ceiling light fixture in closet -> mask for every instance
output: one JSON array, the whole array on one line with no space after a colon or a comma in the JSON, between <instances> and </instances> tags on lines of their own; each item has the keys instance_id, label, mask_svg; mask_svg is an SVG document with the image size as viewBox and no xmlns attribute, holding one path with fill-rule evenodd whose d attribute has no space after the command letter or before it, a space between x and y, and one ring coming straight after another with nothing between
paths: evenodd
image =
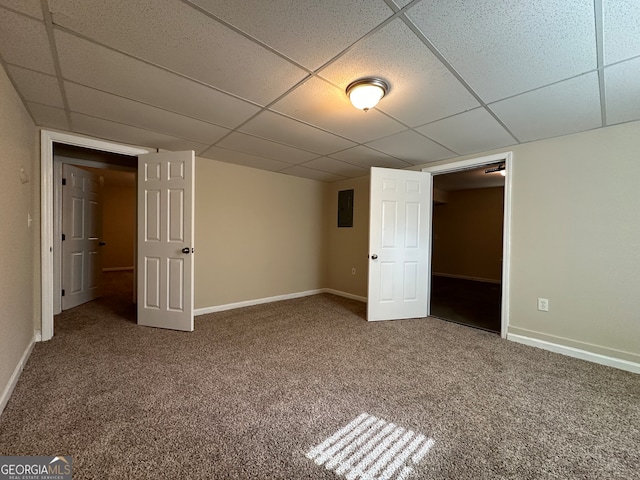
<instances>
[{"instance_id":1,"label":"ceiling light fixture in closet","mask_svg":"<svg viewBox=\"0 0 640 480\"><path fill-rule=\"evenodd\" d=\"M497 166L492 168L490 168L485 170L485 174L493 173L498 172L503 176L506 176L506 166L505 164L501 164Z\"/></svg>"}]
</instances>

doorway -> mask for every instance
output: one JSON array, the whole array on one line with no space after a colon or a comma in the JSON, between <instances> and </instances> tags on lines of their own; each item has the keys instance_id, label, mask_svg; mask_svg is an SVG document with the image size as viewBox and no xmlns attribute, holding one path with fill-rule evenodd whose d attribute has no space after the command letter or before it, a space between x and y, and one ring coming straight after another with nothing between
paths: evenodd
<instances>
[{"instance_id":1,"label":"doorway","mask_svg":"<svg viewBox=\"0 0 640 480\"><path fill-rule=\"evenodd\" d=\"M501 312L504 200L505 171L503 163L433 176L433 189L431 299L431 316L497 333L501 330Z\"/></svg>"},{"instance_id":2,"label":"doorway","mask_svg":"<svg viewBox=\"0 0 640 480\"><path fill-rule=\"evenodd\" d=\"M102 295L103 272L120 271L134 271L135 258L136 206L136 189L137 157L90 149L54 142L54 284L54 314ZM96 216L93 222L85 218L69 223L68 198L77 188L73 189L72 181L64 174L65 170L77 171L80 176L89 176L99 181L100 201L95 203L97 207L95 212L85 207L83 216ZM84 255L81 248L74 257L79 262L71 262L69 251L71 244L77 244L67 230L78 224L79 230L88 229L90 224L98 222L93 228L100 233L93 243L97 245L92 255ZM80 281L74 286L70 285L71 263L82 263L88 269L92 263L98 266L97 271L90 275L95 295L83 295ZM96 257L92 262L82 257ZM73 294L76 289L81 295ZM80 206L85 202L77 201Z\"/></svg>"},{"instance_id":3,"label":"doorway","mask_svg":"<svg viewBox=\"0 0 640 480\"><path fill-rule=\"evenodd\" d=\"M500 297L500 321L499 332L502 338L506 338L509 321L509 300L510 266L511 198L513 172L512 151L498 154L464 160L422 169L423 172L431 173L434 177L441 175L475 169L481 170L483 176L485 170L491 170L500 165L499 171L504 171L504 185L502 193L503 203L501 246L501 254L497 260L501 257L499 299ZM431 300L432 290L430 287L429 296L429 305L428 314L431 314ZM430 266L431 274L434 269Z\"/></svg>"},{"instance_id":4,"label":"doorway","mask_svg":"<svg viewBox=\"0 0 640 480\"><path fill-rule=\"evenodd\" d=\"M55 210L55 194L56 188L54 162L54 143L97 151L121 154L131 157L149 153L147 149L132 147L110 142L58 132L42 130L41 135L41 307L41 314L42 322L39 340L47 341L53 337L54 327L53 319L55 310L55 298L60 295L59 280L56 276L55 262L57 253L60 249L61 236L54 234L56 221Z\"/></svg>"}]
</instances>

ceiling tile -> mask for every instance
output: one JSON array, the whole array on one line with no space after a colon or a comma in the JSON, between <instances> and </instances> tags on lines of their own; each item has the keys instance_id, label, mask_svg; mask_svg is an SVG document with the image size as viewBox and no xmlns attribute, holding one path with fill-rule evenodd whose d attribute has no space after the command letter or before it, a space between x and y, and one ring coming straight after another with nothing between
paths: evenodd
<instances>
[{"instance_id":1,"label":"ceiling tile","mask_svg":"<svg viewBox=\"0 0 640 480\"><path fill-rule=\"evenodd\" d=\"M328 154L354 146L353 142L323 131L272 112L267 111L261 113L239 129L242 131L259 136L264 138L323 155Z\"/></svg>"},{"instance_id":2,"label":"ceiling tile","mask_svg":"<svg viewBox=\"0 0 640 480\"><path fill-rule=\"evenodd\" d=\"M326 172L347 177L357 177L367 175L368 171L367 169L327 157L321 157L307 162L302 166Z\"/></svg>"},{"instance_id":3,"label":"ceiling tile","mask_svg":"<svg viewBox=\"0 0 640 480\"><path fill-rule=\"evenodd\" d=\"M142 129L135 127L72 112L71 117L74 132L89 135L95 137L127 144L151 148L176 151L185 150L193 150L198 154L206 149L208 145L147 130Z\"/></svg>"},{"instance_id":4,"label":"ceiling tile","mask_svg":"<svg viewBox=\"0 0 640 480\"><path fill-rule=\"evenodd\" d=\"M317 157L319 155L285 145L269 141L262 138L249 135L237 132L233 132L215 145L217 146L236 151L268 158L293 164L301 163Z\"/></svg>"},{"instance_id":5,"label":"ceiling tile","mask_svg":"<svg viewBox=\"0 0 640 480\"><path fill-rule=\"evenodd\" d=\"M326 181L359 175L373 166L416 169L427 162L585 130L640 119L640 0L541 0L534 2L475 0L297 0L135 0L0 0L0 61L37 125L82 133L116 141L171 150L189 148L226 161ZM390 92L371 113L358 112L349 103L343 89L352 81L365 76L380 76L390 84ZM598 82L595 21L601 4L604 66ZM50 8L58 59L53 59L42 8ZM426 37L439 52L438 57L421 41ZM63 107L67 99L72 109L73 123ZM470 92L456 78L462 78L475 92ZM500 120L518 139L510 139ZM444 58L454 74L436 58ZM603 116L600 101L607 102Z\"/></svg>"},{"instance_id":6,"label":"ceiling tile","mask_svg":"<svg viewBox=\"0 0 640 480\"><path fill-rule=\"evenodd\" d=\"M593 2L581 0L550 0L497 2L493 0L476 0L471 8L468 1L461 0L435 0L420 3L408 10L407 15L480 96L487 103L520 93L592 70L596 68L595 27Z\"/></svg>"},{"instance_id":7,"label":"ceiling tile","mask_svg":"<svg viewBox=\"0 0 640 480\"><path fill-rule=\"evenodd\" d=\"M603 20L603 27L604 61L606 65L640 55L640 2L637 0L602 0Z\"/></svg>"},{"instance_id":8,"label":"ceiling tile","mask_svg":"<svg viewBox=\"0 0 640 480\"><path fill-rule=\"evenodd\" d=\"M20 12L37 18L41 20L43 19L42 6L41 0L0 0L0 5L5 6Z\"/></svg>"},{"instance_id":9,"label":"ceiling tile","mask_svg":"<svg viewBox=\"0 0 640 480\"><path fill-rule=\"evenodd\" d=\"M206 86L135 59L123 54L87 41L61 31L55 31L56 41L63 76L69 80L176 112L188 116L231 128L240 124L259 111L259 107Z\"/></svg>"},{"instance_id":10,"label":"ceiling tile","mask_svg":"<svg viewBox=\"0 0 640 480\"><path fill-rule=\"evenodd\" d=\"M348 177L345 177L309 168L302 166L297 165L286 169L281 172L287 174L301 177L319 181L328 182L333 182L346 179Z\"/></svg>"},{"instance_id":11,"label":"ceiling tile","mask_svg":"<svg viewBox=\"0 0 640 480\"><path fill-rule=\"evenodd\" d=\"M36 103L26 102L27 107L33 116L36 124L39 126L53 128L66 131L70 131L68 120L64 109L49 106Z\"/></svg>"},{"instance_id":12,"label":"ceiling tile","mask_svg":"<svg viewBox=\"0 0 640 480\"><path fill-rule=\"evenodd\" d=\"M515 139L483 108L479 108L432 123L416 129L430 138L461 155L490 150L517 143Z\"/></svg>"},{"instance_id":13,"label":"ceiling tile","mask_svg":"<svg viewBox=\"0 0 640 480\"><path fill-rule=\"evenodd\" d=\"M331 157L359 166L366 169L373 167L398 168L404 168L410 165L410 164L401 160L394 158L383 153L365 146L361 145L332 154Z\"/></svg>"},{"instance_id":14,"label":"ceiling tile","mask_svg":"<svg viewBox=\"0 0 640 480\"><path fill-rule=\"evenodd\" d=\"M177 0L115 0L107 2L100 0L49 0L54 23L80 33L92 39L153 63L179 72L225 91L260 104L268 104L306 76L306 72L277 55L269 51L184 3Z\"/></svg>"},{"instance_id":15,"label":"ceiling tile","mask_svg":"<svg viewBox=\"0 0 640 480\"><path fill-rule=\"evenodd\" d=\"M530 141L574 133L602 126L600 103L598 75L594 72L498 102L489 106L514 134L521 141Z\"/></svg>"},{"instance_id":16,"label":"ceiling tile","mask_svg":"<svg viewBox=\"0 0 640 480\"><path fill-rule=\"evenodd\" d=\"M240 152L216 147L211 147L202 153L200 156L223 162L237 164L260 169L273 171L277 172L282 170L291 166L291 164L289 163Z\"/></svg>"},{"instance_id":17,"label":"ceiling tile","mask_svg":"<svg viewBox=\"0 0 640 480\"><path fill-rule=\"evenodd\" d=\"M383 98L376 108L385 112L410 126L416 126L479 106L478 102L470 94L401 20L396 20L361 42L330 66L321 71L320 75L344 89L353 81L363 77L379 77L388 82L391 87L387 96Z\"/></svg>"},{"instance_id":18,"label":"ceiling tile","mask_svg":"<svg viewBox=\"0 0 640 480\"><path fill-rule=\"evenodd\" d=\"M640 119L640 58L634 59L605 68L604 72L605 76L607 123L610 125L623 122L636 120Z\"/></svg>"},{"instance_id":19,"label":"ceiling tile","mask_svg":"<svg viewBox=\"0 0 640 480\"><path fill-rule=\"evenodd\" d=\"M230 131L222 127L197 120L164 110L79 85L65 82L65 87L70 109L73 111L125 124L152 130L173 136L194 140L201 143L212 144Z\"/></svg>"},{"instance_id":20,"label":"ceiling tile","mask_svg":"<svg viewBox=\"0 0 640 480\"><path fill-rule=\"evenodd\" d=\"M405 132L368 143L367 145L399 159L403 160L413 165L418 165L423 163L427 163L452 157L455 154L434 142L413 131L405 131Z\"/></svg>"},{"instance_id":21,"label":"ceiling tile","mask_svg":"<svg viewBox=\"0 0 640 480\"><path fill-rule=\"evenodd\" d=\"M194 2L213 14L266 44L309 69L314 70L329 60L336 54L349 46L373 28L381 23L394 13L382 0L295 0L252 0L240 2L236 0L194 0Z\"/></svg>"},{"instance_id":22,"label":"ceiling tile","mask_svg":"<svg viewBox=\"0 0 640 480\"><path fill-rule=\"evenodd\" d=\"M45 73L56 74L53 62L47 34L43 23L13 12L0 8L0 52L5 62Z\"/></svg>"},{"instance_id":23,"label":"ceiling tile","mask_svg":"<svg viewBox=\"0 0 640 480\"><path fill-rule=\"evenodd\" d=\"M64 108L64 104L58 82L57 77L11 65L7 69L25 100L41 104L60 108Z\"/></svg>"},{"instance_id":24,"label":"ceiling tile","mask_svg":"<svg viewBox=\"0 0 640 480\"><path fill-rule=\"evenodd\" d=\"M296 89L271 107L272 110L278 111L344 137L348 138L358 143L363 143L407 129L403 125L374 109L366 112L354 108L346 95L345 91L319 78L312 78Z\"/></svg>"}]
</instances>

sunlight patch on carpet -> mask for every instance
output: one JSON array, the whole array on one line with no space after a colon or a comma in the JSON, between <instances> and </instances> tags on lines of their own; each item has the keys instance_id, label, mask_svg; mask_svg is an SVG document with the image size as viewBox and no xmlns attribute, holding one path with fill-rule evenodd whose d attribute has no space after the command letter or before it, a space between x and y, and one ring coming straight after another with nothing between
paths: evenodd
<instances>
[{"instance_id":1,"label":"sunlight patch on carpet","mask_svg":"<svg viewBox=\"0 0 640 480\"><path fill-rule=\"evenodd\" d=\"M405 479L413 472L414 466L418 464L436 442L432 439L363 412L348 424L316 446L310 449L306 456L317 464L349 480L362 479L370 480Z\"/></svg>"}]
</instances>

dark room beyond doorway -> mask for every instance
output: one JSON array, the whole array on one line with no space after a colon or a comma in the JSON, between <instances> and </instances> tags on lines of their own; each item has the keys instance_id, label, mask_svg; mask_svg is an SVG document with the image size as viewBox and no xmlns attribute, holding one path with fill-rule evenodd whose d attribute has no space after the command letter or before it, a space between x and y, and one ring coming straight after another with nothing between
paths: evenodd
<instances>
[{"instance_id":1,"label":"dark room beyond doorway","mask_svg":"<svg viewBox=\"0 0 640 480\"><path fill-rule=\"evenodd\" d=\"M504 177L499 170L485 173L496 165L434 176L434 194L432 260L431 315L447 320L499 333L501 328L502 261L504 208Z\"/></svg>"}]
</instances>

